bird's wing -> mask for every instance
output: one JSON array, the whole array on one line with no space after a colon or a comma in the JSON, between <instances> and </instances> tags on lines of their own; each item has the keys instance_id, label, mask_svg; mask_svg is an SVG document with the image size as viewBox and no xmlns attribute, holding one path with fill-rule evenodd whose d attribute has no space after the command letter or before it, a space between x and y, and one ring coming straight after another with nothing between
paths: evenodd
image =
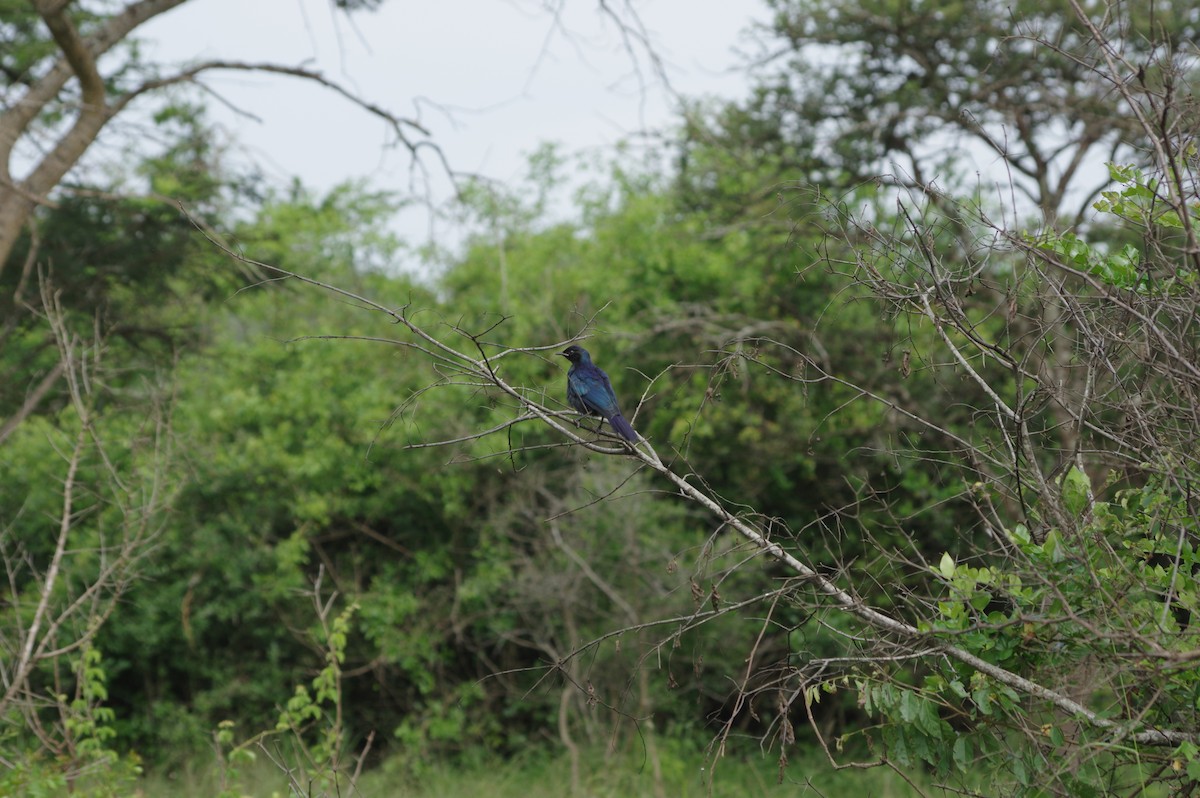
<instances>
[{"instance_id":1,"label":"bird's wing","mask_svg":"<svg viewBox=\"0 0 1200 798\"><path fill-rule=\"evenodd\" d=\"M581 368L569 382L569 389L573 389L582 406L577 408L581 411L607 418L615 412L615 400L612 399L611 388L602 372L595 368L586 369Z\"/></svg>"},{"instance_id":2,"label":"bird's wing","mask_svg":"<svg viewBox=\"0 0 1200 798\"><path fill-rule=\"evenodd\" d=\"M588 406L584 401L576 387L577 379L575 375L569 375L567 382L567 397L568 403L572 408L578 412L585 413L591 412Z\"/></svg>"},{"instance_id":3,"label":"bird's wing","mask_svg":"<svg viewBox=\"0 0 1200 798\"><path fill-rule=\"evenodd\" d=\"M620 411L618 401L608 376L604 371L600 370L598 375L609 405L611 413L619 415Z\"/></svg>"}]
</instances>

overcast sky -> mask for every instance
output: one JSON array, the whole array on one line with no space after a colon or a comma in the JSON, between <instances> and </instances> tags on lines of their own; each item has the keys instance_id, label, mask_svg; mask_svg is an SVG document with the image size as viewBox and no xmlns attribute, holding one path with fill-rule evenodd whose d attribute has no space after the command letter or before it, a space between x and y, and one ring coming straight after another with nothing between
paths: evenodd
<instances>
[{"instance_id":1,"label":"overcast sky","mask_svg":"<svg viewBox=\"0 0 1200 798\"><path fill-rule=\"evenodd\" d=\"M599 0L566 0L558 17L546 8L548 0L387 0L378 11L347 16L334 12L330 0L192 0L142 28L154 59L181 64L206 59L265 61L317 70L398 115L416 117L427 126L455 169L511 181L522 173L525 155L547 140L561 142L569 152L607 147L636 131L670 124L675 100L657 78L641 43L629 54L618 26L601 12ZM385 146L395 138L384 123L329 91L294 78L227 71L204 79L223 99L259 121L210 100L212 118L238 142L237 153L281 183L294 175L321 191L348 179L369 177L375 187L404 191L411 187L408 154ZM632 0L631 4L664 66L672 88L684 95L740 96L745 90L737 49L748 47L744 31L767 13L760 0ZM625 0L609 0L609 7L629 18Z\"/></svg>"}]
</instances>

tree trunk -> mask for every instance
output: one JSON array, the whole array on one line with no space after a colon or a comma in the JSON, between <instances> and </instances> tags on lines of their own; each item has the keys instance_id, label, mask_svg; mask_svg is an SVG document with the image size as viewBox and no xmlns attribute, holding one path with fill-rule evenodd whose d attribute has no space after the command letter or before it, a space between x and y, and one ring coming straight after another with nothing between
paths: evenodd
<instances>
[{"instance_id":1,"label":"tree trunk","mask_svg":"<svg viewBox=\"0 0 1200 798\"><path fill-rule=\"evenodd\" d=\"M93 143L114 111L107 106L105 85L95 61L142 23L188 0L142 0L130 4L109 18L89 36L82 37L65 11L68 3L61 0L36 0L35 6L60 49L60 57L21 97L0 116L0 271L9 258L21 229L39 202L44 200ZM16 143L30 133L30 127L42 112L59 97L62 90L73 77L79 82L81 96L78 114L70 127L22 181L11 175L11 156Z\"/></svg>"}]
</instances>

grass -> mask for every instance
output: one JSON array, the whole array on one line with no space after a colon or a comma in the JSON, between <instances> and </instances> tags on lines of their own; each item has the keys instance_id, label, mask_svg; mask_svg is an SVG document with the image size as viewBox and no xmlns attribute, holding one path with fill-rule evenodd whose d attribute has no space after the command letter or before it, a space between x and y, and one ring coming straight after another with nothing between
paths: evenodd
<instances>
[{"instance_id":1,"label":"grass","mask_svg":"<svg viewBox=\"0 0 1200 798\"><path fill-rule=\"evenodd\" d=\"M714 776L704 750L689 751L673 749L660 755L661 784L657 784L651 766L644 758L592 750L581 755L577 789L572 789L571 760L565 755L536 754L519 760L495 760L465 768L439 762L426 767L416 776L385 765L363 775L355 792L313 789L302 794L373 798L562 798L573 795L600 798L750 798L755 796L833 798L908 798L921 795L895 773L884 768L833 771L822 756L794 754L781 785L778 781L778 764L772 756L759 759L721 759ZM149 775L139 782L138 798L216 798L221 792L220 776L214 769L196 768L171 775ZM261 760L242 768L228 795L247 798L291 798L287 776L270 763ZM922 781L922 789L932 795L941 794Z\"/></svg>"}]
</instances>

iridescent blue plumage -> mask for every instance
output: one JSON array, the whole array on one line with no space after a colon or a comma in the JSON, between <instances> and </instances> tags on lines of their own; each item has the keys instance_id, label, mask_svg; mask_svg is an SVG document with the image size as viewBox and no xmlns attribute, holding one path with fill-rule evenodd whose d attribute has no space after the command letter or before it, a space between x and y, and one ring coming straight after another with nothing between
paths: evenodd
<instances>
[{"instance_id":1,"label":"iridescent blue plumage","mask_svg":"<svg viewBox=\"0 0 1200 798\"><path fill-rule=\"evenodd\" d=\"M581 413L598 416L608 421L615 431L628 441L636 443L638 439L637 433L621 414L616 397L607 374L593 363L587 350L573 344L560 354L572 363L567 376L567 401L572 408Z\"/></svg>"}]
</instances>

